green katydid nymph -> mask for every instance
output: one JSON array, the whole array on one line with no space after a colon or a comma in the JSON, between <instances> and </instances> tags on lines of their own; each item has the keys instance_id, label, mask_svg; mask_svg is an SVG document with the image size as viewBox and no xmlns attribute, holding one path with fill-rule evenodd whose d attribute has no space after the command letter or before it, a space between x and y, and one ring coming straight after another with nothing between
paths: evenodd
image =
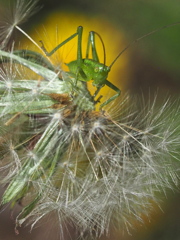
<instances>
[{"instance_id":1,"label":"green katydid nymph","mask_svg":"<svg viewBox=\"0 0 180 240\"><path fill-rule=\"evenodd\" d=\"M112 63L108 66L106 66L106 62L105 47L102 39L100 35L96 32L90 30L87 45L86 56L84 59L82 56L82 41L83 27L81 26L77 27L77 32L72 35L56 46L52 51L48 52L45 47L42 41L40 41L42 45L41 47L35 43L33 39L31 39L29 35L28 38L40 49L44 52L46 56L50 56L54 54L57 50L77 36L78 40L77 41L77 59L70 62L66 64L68 66L70 75L74 76L77 84L77 81L87 82L91 80L93 81L92 84L97 88L93 96L93 101L95 105L100 100L102 96L98 97L96 101L94 100L103 86L107 86L117 93L111 97L104 102L100 105L100 109L111 102L119 96L121 92L120 89L113 84L109 81L107 79L112 66L122 54L124 52L132 45L142 39L163 29L170 27L174 25L180 24L180 22L176 23L170 24L154 30L136 39L127 45L116 57ZM28 50L18 50L13 52L21 57L42 65L55 72L54 66L49 62L49 60L44 57L39 53ZM102 44L103 49L104 53L104 62L100 63L96 48L95 41L95 36L98 36ZM92 51L92 58L89 57L90 47ZM18 27L22 33L23 32L27 36L25 32Z\"/></svg>"},{"instance_id":2,"label":"green katydid nymph","mask_svg":"<svg viewBox=\"0 0 180 240\"><path fill-rule=\"evenodd\" d=\"M95 98L103 86L106 85L117 93L111 97L99 106L101 108L109 103L120 95L120 89L119 89L113 84L109 81L107 80L108 74L111 69L112 65L108 66L105 65L105 49L104 44L99 34L93 31L89 32L89 34L86 53L86 57L82 59L82 39L83 27L79 26L76 33L71 36L54 48L51 52L47 52L44 46L42 41L41 40L42 46L42 48L47 56L50 56L61 47L76 36L78 37L77 50L77 60L71 61L72 62L65 64L68 66L70 73L74 75L76 79L76 81L82 81L87 82L91 80L93 80L93 84L97 89L92 97ZM95 41L95 35L97 35L100 39L101 40L104 52L104 63L100 63L96 48ZM89 58L89 56L90 46L92 50L92 59ZM98 102L98 100L93 102Z\"/></svg>"},{"instance_id":3,"label":"green katydid nymph","mask_svg":"<svg viewBox=\"0 0 180 240\"><path fill-rule=\"evenodd\" d=\"M165 28L171 27L171 26L179 24L180 22L171 24L162 27L148 33L133 41L124 48L116 57L110 65L111 66L106 66L105 46L101 37L97 32L91 31L90 30L87 44L86 57L82 59L82 39L83 27L81 26L77 27L77 32L72 35L57 46L50 52L47 52L41 40L43 50L47 56L51 56L55 52L61 47L72 39L77 36L78 37L77 50L77 60L71 61L70 63L66 64L69 68L71 74L75 76L77 81L82 81L87 82L93 80L93 84L97 89L92 97L95 98L103 86L107 86L117 93L111 97L104 102L100 105L100 109L111 102L119 96L121 92L119 88L118 88L113 84L107 80L108 75L113 65L122 54L132 45L140 40ZM97 35L101 41L103 47L104 55L104 63L100 63L96 48L95 41L95 35ZM90 46L92 50L92 60L89 57ZM96 104L102 96L100 96L97 101L94 101Z\"/></svg>"}]
</instances>

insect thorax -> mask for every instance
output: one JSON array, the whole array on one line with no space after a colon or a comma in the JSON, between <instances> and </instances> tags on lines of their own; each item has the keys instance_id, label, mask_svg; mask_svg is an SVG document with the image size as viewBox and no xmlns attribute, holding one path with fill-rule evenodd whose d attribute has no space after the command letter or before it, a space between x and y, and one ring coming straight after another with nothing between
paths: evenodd
<instances>
[{"instance_id":1,"label":"insect thorax","mask_svg":"<svg viewBox=\"0 0 180 240\"><path fill-rule=\"evenodd\" d=\"M87 81L94 80L93 85L96 86L100 86L104 85L108 75L110 68L107 66L103 64L98 62L91 59L82 59L82 62L81 62L78 67L78 61L76 60L69 63L67 65L69 68L70 72L76 75L80 81Z\"/></svg>"}]
</instances>

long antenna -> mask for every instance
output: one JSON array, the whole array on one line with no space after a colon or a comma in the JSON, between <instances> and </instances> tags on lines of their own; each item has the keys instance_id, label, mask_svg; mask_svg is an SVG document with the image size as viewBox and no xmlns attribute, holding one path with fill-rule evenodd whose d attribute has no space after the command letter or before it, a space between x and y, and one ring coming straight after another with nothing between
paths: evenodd
<instances>
[{"instance_id":1,"label":"long antenna","mask_svg":"<svg viewBox=\"0 0 180 240\"><path fill-rule=\"evenodd\" d=\"M131 46L142 39L157 32L166 28L168 28L172 26L180 24L180 22L176 22L176 23L171 24L161 27L150 32L136 39L128 44L117 56L110 65L109 67L111 68L113 65L122 54Z\"/></svg>"}]
</instances>

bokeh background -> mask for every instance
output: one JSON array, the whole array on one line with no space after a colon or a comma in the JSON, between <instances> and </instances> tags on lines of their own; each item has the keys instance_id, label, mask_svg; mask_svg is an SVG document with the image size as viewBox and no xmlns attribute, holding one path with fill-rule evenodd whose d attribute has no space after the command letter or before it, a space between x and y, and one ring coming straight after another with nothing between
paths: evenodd
<instances>
[{"instance_id":1,"label":"bokeh background","mask_svg":"<svg viewBox=\"0 0 180 240\"><path fill-rule=\"evenodd\" d=\"M82 25L84 28L84 35L87 37L83 39L83 51L85 51L88 31L93 30L97 31L103 38L106 48L106 53L107 65L109 65L118 54L131 42L149 32L160 27L180 21L180 4L179 0L110 0L49 0L40 0L38 5L43 6L40 11L21 26L27 33L37 41L42 40L49 51L63 40L76 31L77 26ZM130 47L117 61L113 66L108 79L122 89L123 93L129 92L142 95L147 99L157 91L160 98L169 95L178 99L180 92L180 24L163 30L145 38ZM108 239L117 240L180 240L180 193L169 191L162 201L161 209L156 206L148 218L145 219L145 224L134 223L134 229L129 233L122 229L116 232L112 232L109 237L102 237L102 240ZM51 219L30 233L30 228L20 228L20 235L15 235L14 228L14 220L20 206L17 206L13 215L12 215L8 208L0 214L0 240L23 240L50 239L54 240L58 239L58 234L55 229L53 233L49 233L53 227ZM62 64L76 58L76 43L74 39L70 46L65 46L55 54L54 58L55 64ZM22 34L16 31L13 37L16 40L18 47L27 47L36 50L34 46L23 37ZM15 1L8 1L0 0L0 6L1 10L6 9ZM98 45L98 50L102 63L104 58L100 42Z\"/></svg>"}]
</instances>

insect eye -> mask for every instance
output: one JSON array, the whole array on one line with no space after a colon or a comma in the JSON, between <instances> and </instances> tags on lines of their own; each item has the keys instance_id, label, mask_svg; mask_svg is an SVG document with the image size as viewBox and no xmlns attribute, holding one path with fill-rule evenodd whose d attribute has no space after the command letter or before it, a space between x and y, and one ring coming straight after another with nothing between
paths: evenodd
<instances>
[{"instance_id":1,"label":"insect eye","mask_svg":"<svg viewBox=\"0 0 180 240\"><path fill-rule=\"evenodd\" d=\"M94 70L94 72L99 72L99 67L95 67Z\"/></svg>"}]
</instances>

